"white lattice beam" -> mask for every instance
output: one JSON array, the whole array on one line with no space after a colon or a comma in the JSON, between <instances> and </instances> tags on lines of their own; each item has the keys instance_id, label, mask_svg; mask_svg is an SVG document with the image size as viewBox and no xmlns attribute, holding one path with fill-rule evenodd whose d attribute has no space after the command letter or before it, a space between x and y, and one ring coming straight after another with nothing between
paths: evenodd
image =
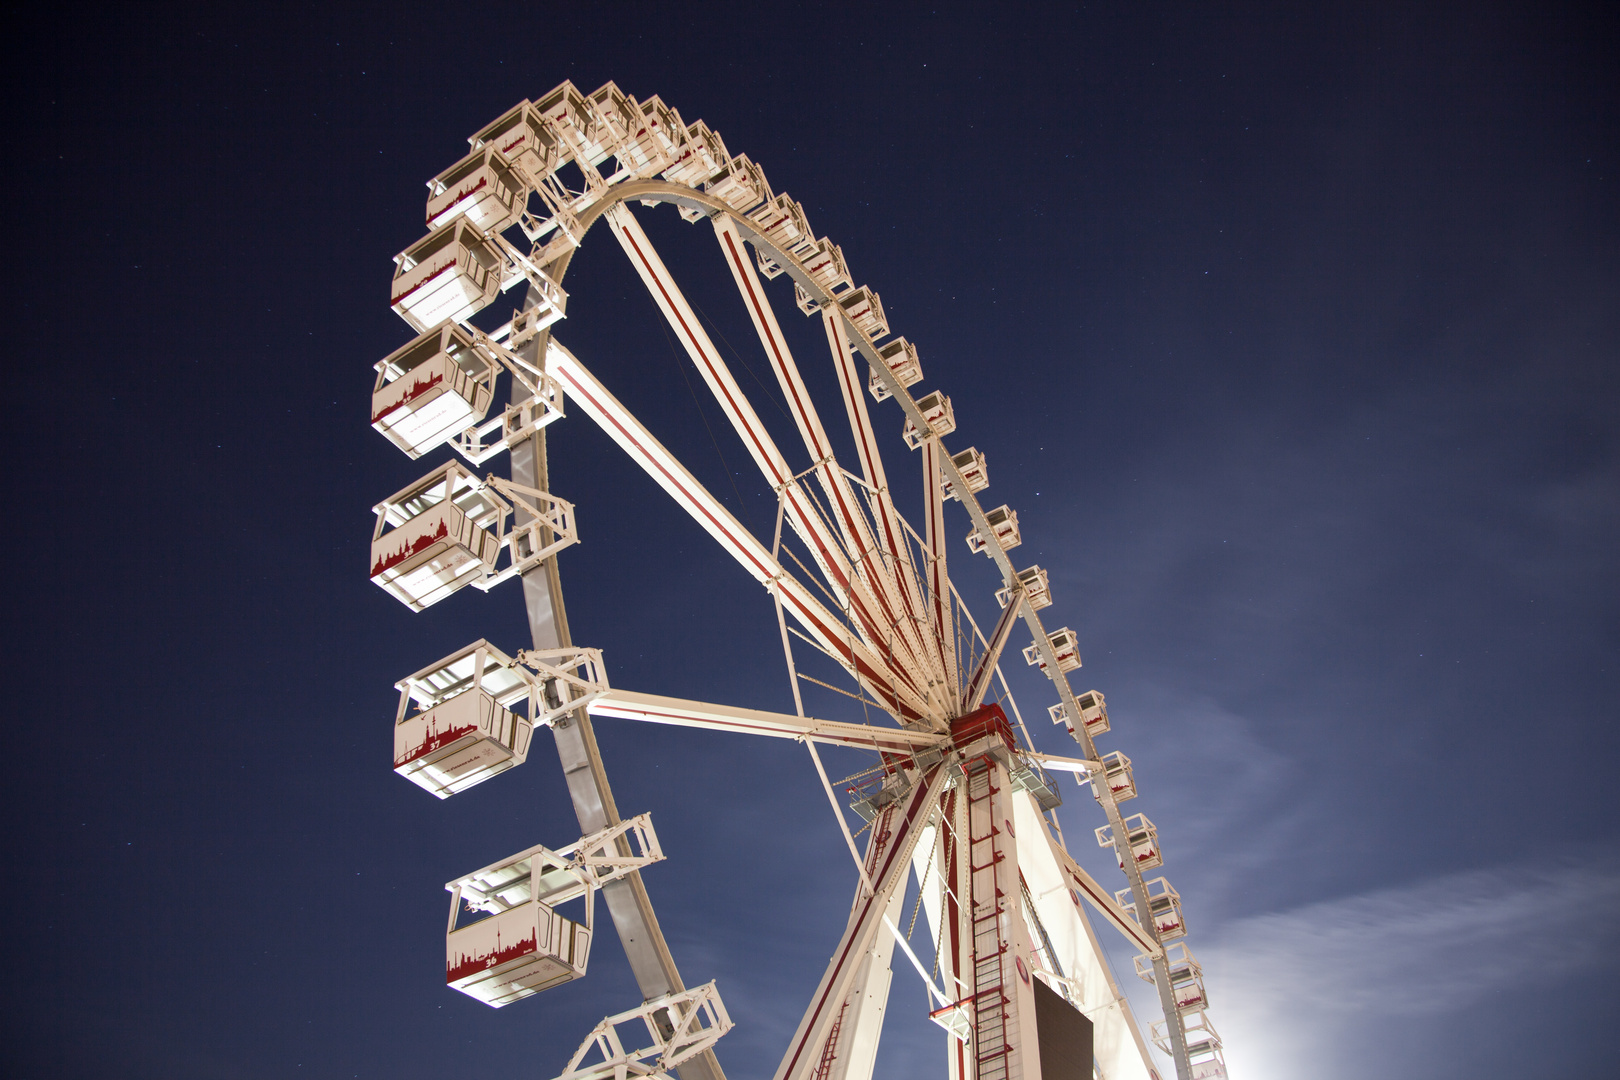
<instances>
[{"instance_id":1,"label":"white lattice beam","mask_svg":"<svg viewBox=\"0 0 1620 1080\"><path fill-rule=\"evenodd\" d=\"M697 987L654 998L631 1010L605 1018L587 1037L556 1080L626 1080L630 1076L672 1079L669 1074L682 1063L712 1048L733 1026L713 981ZM627 1048L619 1027L639 1022L646 1032L647 1045Z\"/></svg>"},{"instance_id":2,"label":"white lattice beam","mask_svg":"<svg viewBox=\"0 0 1620 1080\"><path fill-rule=\"evenodd\" d=\"M1101 887L1076 865L1050 831L1032 798L1025 792L1013 793L1014 824L1017 832L1019 866L1031 901L1051 949L1048 964L1060 970L1073 1002L1092 1021L1094 1054L1108 1080L1149 1080L1151 1065L1145 1043L1102 950L1079 904L1082 897L1137 948L1155 947Z\"/></svg>"}]
</instances>

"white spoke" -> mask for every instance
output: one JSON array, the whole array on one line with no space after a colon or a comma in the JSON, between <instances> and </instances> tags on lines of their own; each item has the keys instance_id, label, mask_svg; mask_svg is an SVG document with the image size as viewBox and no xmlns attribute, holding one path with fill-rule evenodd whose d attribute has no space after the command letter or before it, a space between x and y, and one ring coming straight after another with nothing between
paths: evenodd
<instances>
[{"instance_id":1,"label":"white spoke","mask_svg":"<svg viewBox=\"0 0 1620 1080\"><path fill-rule=\"evenodd\" d=\"M1023 601L1022 590L1016 588L990 636L985 642L985 650L972 677L967 684L960 710L965 713L977 709L982 702L1014 624Z\"/></svg>"},{"instance_id":2,"label":"white spoke","mask_svg":"<svg viewBox=\"0 0 1620 1080\"><path fill-rule=\"evenodd\" d=\"M949 685L954 693L958 685L952 597L948 579L946 542L944 528L944 497L941 490L944 476L940 461L945 452L937 439L929 438L921 446L924 493L928 596L930 623L943 659ZM957 490L962 490L959 480Z\"/></svg>"}]
</instances>

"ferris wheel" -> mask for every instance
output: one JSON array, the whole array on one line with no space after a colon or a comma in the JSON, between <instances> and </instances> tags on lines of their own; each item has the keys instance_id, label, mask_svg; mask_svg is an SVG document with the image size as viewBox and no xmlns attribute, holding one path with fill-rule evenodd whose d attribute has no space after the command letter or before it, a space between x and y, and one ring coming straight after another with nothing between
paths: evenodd
<instances>
[{"instance_id":1,"label":"ferris wheel","mask_svg":"<svg viewBox=\"0 0 1620 1080\"><path fill-rule=\"evenodd\" d=\"M649 815L621 818L591 729L593 716L686 726L804 742L860 879L846 928L782 1058L773 1080L871 1080L897 948L926 985L950 1080L1157 1080L1147 1042L1171 1056L1179 1080L1225 1078L1221 1042L1207 1016L1202 969L1186 945L1180 898L1164 877L1143 877L1163 863L1154 823L1119 806L1138 796L1129 758L1095 744L1110 728L1104 695L1070 688L1081 657L1069 628L1047 629L1041 613L1054 605L1046 569L1013 563L1021 528L1013 508L981 506L989 468L977 448L946 449L957 419L943 391L911 394L923 376L915 344L891 330L878 294L853 278L837 243L814 236L799 202L770 188L761 167L655 97L638 102L610 83L586 96L569 83L516 106L469 139L472 152L428 184L427 235L397 256L391 304L418 336L376 365L372 425L414 460L448 445L457 454L376 506L370 577L417 612L461 589L520 579L534 642L511 653L481 639L399 681L394 770L443 799L523 764L536 728L552 730L583 835L560 847L534 846L447 883L446 984L498 1008L586 974L600 892L644 997L589 1031L557 1080L725 1079L713 1047L733 1025L715 982L687 987L662 936L639 871L665 857ZM546 430L566 413L593 421L768 592L796 708L789 715L613 688L601 651L571 642L556 556L578 540L572 504L548 492ZM773 537L754 536L558 338L568 299L562 283L576 249L595 225L611 233L777 499ZM773 439L633 212L630 204L670 207L716 240L803 446L784 449ZM1021 656L1050 680L1057 700L1047 712L1078 744L1073 757L1037 751L1000 668L1020 622L1031 639ZM1073 774L1099 807L1096 844L1114 851L1126 888L1108 890L1070 856L1057 821L1058 773ZM839 400L816 402L771 300L785 275L801 316L819 321ZM849 722L806 715L795 647L829 657L849 680L844 693L885 722ZM915 527L897 507L873 422L892 400L899 411L904 445L921 459L923 514ZM1144 1036L1107 960L1097 933L1123 935L1164 1011ZM990 558L1003 579L982 624L951 583L950 558ZM872 768L835 786L817 746L851 747L871 754ZM910 880L927 919L927 938L899 930ZM839 463L826 425L847 421L857 455ZM504 324L490 326L498 294L522 286L522 303ZM511 454L510 478L474 471L500 453ZM950 501L966 512L966 543L946 520ZM844 804L865 823L852 833Z\"/></svg>"}]
</instances>

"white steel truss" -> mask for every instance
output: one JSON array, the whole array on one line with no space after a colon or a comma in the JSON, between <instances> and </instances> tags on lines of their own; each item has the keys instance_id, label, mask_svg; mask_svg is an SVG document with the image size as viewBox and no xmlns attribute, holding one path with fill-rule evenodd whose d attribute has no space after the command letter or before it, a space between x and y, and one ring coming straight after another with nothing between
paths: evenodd
<instances>
[{"instance_id":1,"label":"white steel truss","mask_svg":"<svg viewBox=\"0 0 1620 1080\"><path fill-rule=\"evenodd\" d=\"M605 1018L587 1037L556 1080L626 1080L629 1076L672 1080L670 1073L681 1064L708 1050L733 1026L713 981L697 987L652 999L637 1007ZM647 1045L628 1049L619 1028L639 1022L645 1031Z\"/></svg>"}]
</instances>

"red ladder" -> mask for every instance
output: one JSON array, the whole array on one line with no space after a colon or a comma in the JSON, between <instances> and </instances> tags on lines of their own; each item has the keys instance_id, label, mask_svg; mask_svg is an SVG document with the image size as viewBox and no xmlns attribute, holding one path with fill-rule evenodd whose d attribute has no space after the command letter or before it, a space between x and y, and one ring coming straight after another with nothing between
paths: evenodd
<instances>
[{"instance_id":1,"label":"red ladder","mask_svg":"<svg viewBox=\"0 0 1620 1080\"><path fill-rule=\"evenodd\" d=\"M965 764L967 779L969 902L973 948L973 1019L975 1066L975 1080L1009 1080L1011 1047L1006 1038L1007 1007L1009 1003L1004 984L1004 955L1008 949L1000 928L1005 909L1005 897L995 883L997 864L1004 859L998 841L1000 834L991 812L986 814L984 824L976 821L975 809L983 809L1001 789L993 786L995 771L991 758L983 757Z\"/></svg>"},{"instance_id":2,"label":"red ladder","mask_svg":"<svg viewBox=\"0 0 1620 1080\"><path fill-rule=\"evenodd\" d=\"M835 1060L842 1023L850 1001L846 998L828 1034L821 1057L811 1080L827 1080Z\"/></svg>"}]
</instances>

